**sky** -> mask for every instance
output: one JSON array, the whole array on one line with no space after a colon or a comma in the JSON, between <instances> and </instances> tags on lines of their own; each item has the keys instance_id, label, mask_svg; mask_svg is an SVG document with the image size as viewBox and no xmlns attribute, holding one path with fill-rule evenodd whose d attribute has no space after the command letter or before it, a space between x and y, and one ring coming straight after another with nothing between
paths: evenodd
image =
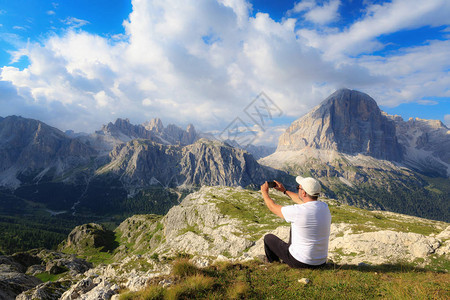
<instances>
[{"instance_id":1,"label":"sky","mask_svg":"<svg viewBox=\"0 0 450 300\"><path fill-rule=\"evenodd\" d=\"M276 144L279 136L294 121L309 111L337 89L348 88L366 93L376 100L381 109L387 113L400 115L406 120L411 117L440 120L450 126L450 0L395 0L389 1L347 0L303 1L230 0L0 0L0 116L17 115L40 120L59 129L91 133L117 118L128 118L134 125L159 117L165 125L173 123L185 128L190 122L200 131L209 131L222 138L230 134L230 127L247 134L255 144Z\"/></svg>"}]
</instances>

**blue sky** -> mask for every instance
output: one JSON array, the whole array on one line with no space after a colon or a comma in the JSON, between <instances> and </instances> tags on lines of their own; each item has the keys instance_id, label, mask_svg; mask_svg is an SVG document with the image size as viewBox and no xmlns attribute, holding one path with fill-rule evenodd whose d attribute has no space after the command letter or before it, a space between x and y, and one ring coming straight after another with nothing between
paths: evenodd
<instances>
[{"instance_id":1,"label":"blue sky","mask_svg":"<svg viewBox=\"0 0 450 300\"><path fill-rule=\"evenodd\" d=\"M345 1L341 0L314 1L218 0L153 1L61 0L0 0L0 117L14 114L41 120L60 129L92 132L102 125L119 117L126 118L137 124L158 116L165 124L174 123L184 127L191 122L199 129L219 132L238 116L258 133L259 143L275 143L279 135L291 122L304 114L338 88L345 87L365 92L374 98L383 110L390 114L440 120L450 126L450 0ZM245 118L244 109L262 90L284 112L263 129Z\"/></svg>"}]
</instances>

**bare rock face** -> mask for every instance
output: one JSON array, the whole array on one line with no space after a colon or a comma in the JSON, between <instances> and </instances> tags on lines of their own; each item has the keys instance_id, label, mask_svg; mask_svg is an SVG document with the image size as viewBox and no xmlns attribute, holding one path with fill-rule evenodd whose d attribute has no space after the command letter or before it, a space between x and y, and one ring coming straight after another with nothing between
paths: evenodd
<instances>
[{"instance_id":1,"label":"bare rock face","mask_svg":"<svg viewBox=\"0 0 450 300\"><path fill-rule=\"evenodd\" d=\"M46 174L55 175L62 174L63 172L89 162L91 155L95 155L97 152L85 144L75 139L70 138L59 130L38 121L15 116L11 116L0 120L0 185L12 187L17 187L20 183L16 176L23 175L36 175L43 176Z\"/></svg>"},{"instance_id":2,"label":"bare rock face","mask_svg":"<svg viewBox=\"0 0 450 300\"><path fill-rule=\"evenodd\" d=\"M129 119L122 119L118 118L114 123L111 122L103 126L102 129L89 136L82 138L84 141L88 142L101 152L109 152L116 146L123 143L126 143L134 139L144 139L165 145L188 145L194 143L199 137L193 125L189 124L185 130L174 124L170 124L166 127L164 127L162 121L158 118L153 119L150 121L142 124L136 125L131 124Z\"/></svg>"},{"instance_id":3,"label":"bare rock face","mask_svg":"<svg viewBox=\"0 0 450 300\"><path fill-rule=\"evenodd\" d=\"M416 118L411 118L406 122L399 116L394 116L386 115L395 122L396 130L399 142L403 148L404 154L403 162L408 166L421 172L435 176L448 177L450 176L450 144L450 131L440 120L427 120Z\"/></svg>"},{"instance_id":4,"label":"bare rock face","mask_svg":"<svg viewBox=\"0 0 450 300\"><path fill-rule=\"evenodd\" d=\"M126 144L118 145L110 154L111 162L99 170L98 174L111 173L121 176L121 180L131 186L146 186L154 184L165 186L184 186L208 185L245 186L262 183L268 171L259 165L252 156L245 151L231 147L222 143L201 139L193 144L182 147L180 146L164 145L145 140L134 140Z\"/></svg>"},{"instance_id":5,"label":"bare rock face","mask_svg":"<svg viewBox=\"0 0 450 300\"><path fill-rule=\"evenodd\" d=\"M38 299L55 300L60 299L63 293L71 286L72 282L70 281L61 281L53 282L49 281L49 282L42 283L35 287L19 294L15 299L18 300L27 300Z\"/></svg>"},{"instance_id":6,"label":"bare rock face","mask_svg":"<svg viewBox=\"0 0 450 300\"><path fill-rule=\"evenodd\" d=\"M328 150L335 150L342 153L353 154L359 153L381 159L400 161L402 157L401 148L397 141L394 123L382 114L375 101L369 96L361 92L345 89L341 89L331 95L306 115L291 124L284 134L280 137L277 151L290 150L301 150L306 147L310 148Z\"/></svg>"}]
</instances>

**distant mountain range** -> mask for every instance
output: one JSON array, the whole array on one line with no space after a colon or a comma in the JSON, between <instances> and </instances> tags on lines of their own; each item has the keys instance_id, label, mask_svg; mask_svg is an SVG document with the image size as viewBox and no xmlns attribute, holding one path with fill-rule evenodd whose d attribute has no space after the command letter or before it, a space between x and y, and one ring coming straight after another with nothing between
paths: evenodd
<instances>
[{"instance_id":1,"label":"distant mountain range","mask_svg":"<svg viewBox=\"0 0 450 300\"><path fill-rule=\"evenodd\" d=\"M363 207L391 210L436 219L449 220L448 211L450 163L450 132L440 121L412 119L406 122L398 116L390 116L382 112L371 97L363 93L346 89L337 91L306 115L293 122L280 138L276 151L267 147L252 146L242 149L233 141L220 142L205 134L197 132L191 123L185 130L173 124L164 127L160 119L134 126L128 119L118 119L92 134L77 134L72 131L65 133L40 121L14 116L0 118L0 185L5 193L13 194L25 201L32 199L53 209L72 211L107 201L118 203L139 197L145 202L144 191L155 187L163 189L195 188L205 185L239 186L256 188L266 180L277 178L284 181L289 186L295 186L294 176L299 174L310 175L321 180L326 195L337 198L346 203ZM50 193L52 189L71 189L76 186L75 192ZM158 206L158 198L154 202L154 208ZM165 212L172 204L166 203Z\"/></svg>"}]
</instances>

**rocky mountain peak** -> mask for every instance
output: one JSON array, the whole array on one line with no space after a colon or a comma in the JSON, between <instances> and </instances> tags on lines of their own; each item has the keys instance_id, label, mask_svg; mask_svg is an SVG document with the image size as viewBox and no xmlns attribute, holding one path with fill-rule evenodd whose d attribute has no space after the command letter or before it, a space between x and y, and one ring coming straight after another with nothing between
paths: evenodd
<instances>
[{"instance_id":1,"label":"rocky mountain peak","mask_svg":"<svg viewBox=\"0 0 450 300\"><path fill-rule=\"evenodd\" d=\"M162 122L159 118L155 118L150 121L143 124L146 129L152 131L159 132L159 133L163 131L164 127Z\"/></svg>"},{"instance_id":2,"label":"rocky mountain peak","mask_svg":"<svg viewBox=\"0 0 450 300\"><path fill-rule=\"evenodd\" d=\"M309 113L295 121L291 125L280 138L277 151L290 150L300 150L306 148L333 150L348 154L355 154L359 153L381 159L400 161L402 157L402 152L396 137L395 125L392 121L382 114L375 100L366 94L357 91L346 89L340 89L331 95Z\"/></svg>"}]
</instances>

